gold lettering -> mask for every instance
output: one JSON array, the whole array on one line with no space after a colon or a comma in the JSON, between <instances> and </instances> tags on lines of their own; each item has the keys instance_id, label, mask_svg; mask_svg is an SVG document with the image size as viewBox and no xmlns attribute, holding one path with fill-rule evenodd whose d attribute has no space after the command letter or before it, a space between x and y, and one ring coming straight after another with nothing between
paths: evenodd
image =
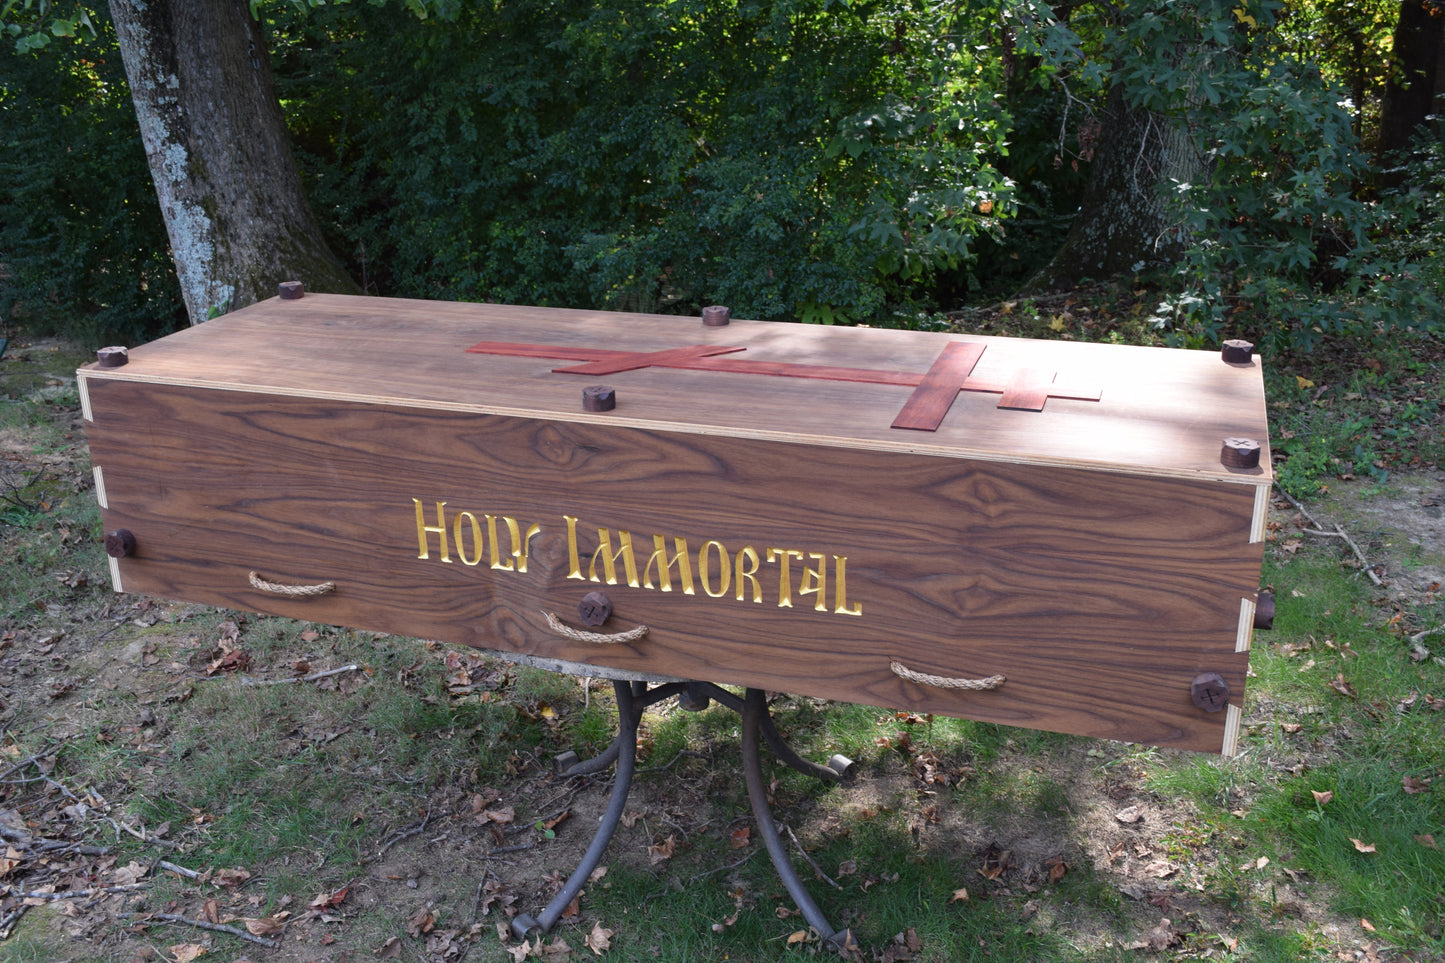
<instances>
[{"instance_id":1,"label":"gold lettering","mask_svg":"<svg viewBox=\"0 0 1445 963\"><path fill-rule=\"evenodd\" d=\"M569 579L585 580L585 576L581 572L576 530L578 519L572 516L563 515L567 528L568 552L569 567L567 577Z\"/></svg>"},{"instance_id":2,"label":"gold lettering","mask_svg":"<svg viewBox=\"0 0 1445 963\"><path fill-rule=\"evenodd\" d=\"M648 560L643 572L643 585L647 588L653 588L650 575L656 562L661 592L672 592L671 571L673 564L677 566L683 594L694 595L689 550L686 540L681 537L674 537L675 554L672 559L668 559L666 551L666 539L660 535L654 535L654 551Z\"/></svg>"},{"instance_id":3,"label":"gold lettering","mask_svg":"<svg viewBox=\"0 0 1445 963\"><path fill-rule=\"evenodd\" d=\"M604 581L598 577L597 564L599 557L603 560L606 584L613 585L618 584L615 563L619 557L623 560L628 586L636 588L641 586L637 571L636 560L629 532L618 530L619 548L616 553L612 553L609 530L605 528L598 528L599 545L592 556L589 568L589 579L595 582Z\"/></svg>"},{"instance_id":4,"label":"gold lettering","mask_svg":"<svg viewBox=\"0 0 1445 963\"><path fill-rule=\"evenodd\" d=\"M777 548L768 548L767 560L770 564L777 562L780 567L779 592L778 607L792 607L792 586L790 572L790 557L796 557L800 562L804 558L803 553L799 551Z\"/></svg>"},{"instance_id":5,"label":"gold lettering","mask_svg":"<svg viewBox=\"0 0 1445 963\"><path fill-rule=\"evenodd\" d=\"M760 559L756 550L750 546L746 546L739 550L736 556L735 569L736 599L740 601L745 601L746 589L746 583L752 583L752 602L762 604L762 591L756 575L760 565ZM751 563L749 568L744 568L745 560Z\"/></svg>"},{"instance_id":6,"label":"gold lettering","mask_svg":"<svg viewBox=\"0 0 1445 963\"><path fill-rule=\"evenodd\" d=\"M497 518L490 514L485 514L488 530L488 545L490 558L492 559L490 567L495 570L508 571L515 571L514 565L512 561L504 559L499 547Z\"/></svg>"},{"instance_id":7,"label":"gold lettering","mask_svg":"<svg viewBox=\"0 0 1445 963\"><path fill-rule=\"evenodd\" d=\"M442 501L436 502L437 525L433 526L426 525L425 513L421 501L414 498L419 549L418 559L429 559L429 534L437 534L440 541L441 561L450 563L444 509L446 502Z\"/></svg>"},{"instance_id":8,"label":"gold lettering","mask_svg":"<svg viewBox=\"0 0 1445 963\"><path fill-rule=\"evenodd\" d=\"M852 608L848 608L846 586L846 569L847 557L834 555L835 585L834 597L836 601L835 614L862 616L861 603L855 603Z\"/></svg>"},{"instance_id":9,"label":"gold lettering","mask_svg":"<svg viewBox=\"0 0 1445 963\"><path fill-rule=\"evenodd\" d=\"M515 572L526 574L530 550L530 542L541 530L540 525L535 523L528 527L524 538L521 534L518 522L513 518L504 516L503 520L507 526L510 538L512 556L515 561ZM494 564L494 568L499 567Z\"/></svg>"},{"instance_id":10,"label":"gold lettering","mask_svg":"<svg viewBox=\"0 0 1445 963\"><path fill-rule=\"evenodd\" d=\"M815 610L821 612L827 612L826 592L827 572L827 555L820 553L809 553L807 557L818 562L817 569L803 567L801 582L798 591L799 596L816 595Z\"/></svg>"},{"instance_id":11,"label":"gold lettering","mask_svg":"<svg viewBox=\"0 0 1445 963\"><path fill-rule=\"evenodd\" d=\"M483 536L480 524L474 514L468 511L463 511L455 516L453 527L453 533L460 560L467 566L477 566L484 556L484 547ZM465 550L465 545L463 523L464 519L469 520L476 549L475 556L469 559Z\"/></svg>"},{"instance_id":12,"label":"gold lettering","mask_svg":"<svg viewBox=\"0 0 1445 963\"><path fill-rule=\"evenodd\" d=\"M727 547L715 539L706 543L699 549L698 557L699 580L706 594L712 598L721 598L727 595L731 580L731 557ZM717 591L713 591L710 584L709 565L709 549L715 549L718 556L721 584Z\"/></svg>"}]
</instances>

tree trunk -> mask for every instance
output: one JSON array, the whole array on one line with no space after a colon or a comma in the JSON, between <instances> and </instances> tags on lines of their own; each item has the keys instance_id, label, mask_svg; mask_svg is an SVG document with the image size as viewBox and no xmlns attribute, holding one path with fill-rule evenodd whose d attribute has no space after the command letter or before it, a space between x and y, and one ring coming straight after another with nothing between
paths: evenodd
<instances>
[{"instance_id":1,"label":"tree trunk","mask_svg":"<svg viewBox=\"0 0 1445 963\"><path fill-rule=\"evenodd\" d=\"M1171 261L1187 241L1169 208L1166 192L1172 181L1190 182L1203 172L1203 161L1181 123L1127 103L1122 85L1116 84L1110 91L1101 120L1102 128L1079 211L1058 253L1025 286L1023 294L1069 288L1085 277L1101 279Z\"/></svg>"},{"instance_id":2,"label":"tree trunk","mask_svg":"<svg viewBox=\"0 0 1445 963\"><path fill-rule=\"evenodd\" d=\"M1399 17L1393 36L1393 60L1383 96L1379 150L1382 155L1408 149L1414 136L1436 109L1434 99L1439 81L1438 71L1445 49L1445 4L1436 0L1401 0Z\"/></svg>"},{"instance_id":3,"label":"tree trunk","mask_svg":"<svg viewBox=\"0 0 1445 963\"><path fill-rule=\"evenodd\" d=\"M280 280L302 280L309 289L353 293L359 291L327 246L304 194L289 143L259 25L250 15L247 0L109 0L135 109L191 324L273 295Z\"/></svg>"}]
</instances>

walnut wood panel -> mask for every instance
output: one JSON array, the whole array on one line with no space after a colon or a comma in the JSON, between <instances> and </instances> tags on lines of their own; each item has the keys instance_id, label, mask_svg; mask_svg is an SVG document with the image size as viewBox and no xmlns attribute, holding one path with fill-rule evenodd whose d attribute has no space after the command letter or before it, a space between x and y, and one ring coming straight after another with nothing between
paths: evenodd
<instances>
[{"instance_id":1,"label":"walnut wood panel","mask_svg":"<svg viewBox=\"0 0 1445 963\"><path fill-rule=\"evenodd\" d=\"M1210 352L739 321L722 328L705 328L698 319L456 303L310 295L296 301L271 300L132 350L128 366L87 375L283 394L711 434L862 449L927 453L1045 466L1086 467L1136 474L1268 483L1267 469L1232 473L1219 463L1220 444L1225 437L1253 437L1263 443L1262 464L1269 466L1260 364L1230 366ZM673 351L701 344L744 347L725 358L757 365L780 364L927 373L948 344L962 342L986 347L972 374L975 381L1008 387L1025 368L1053 374L1053 391L1076 385L1104 388L1099 401L1052 397L1043 412L999 409L997 394L961 392L935 431L919 432L889 427L914 391L911 387L723 372L647 368L605 375L617 390L618 408L604 414L583 413L578 400L590 377L552 372L567 358L507 357L467 353L467 348L481 341L560 345L634 352Z\"/></svg>"},{"instance_id":2,"label":"walnut wood panel","mask_svg":"<svg viewBox=\"0 0 1445 963\"><path fill-rule=\"evenodd\" d=\"M614 424L582 423L349 400L150 383L87 374L93 459L105 475L107 529L126 527L137 536L137 553L118 562L122 589L575 661L1181 748L1220 751L1226 716L1194 708L1189 684L1201 672L1217 672L1242 699L1248 654L1235 651L1242 601L1255 596L1262 548L1249 542L1257 486L1236 481L1163 477L772 440ZM690 595L673 568L673 591L625 585L600 586L586 577L599 528L636 539L640 566L660 534L670 552L684 538L691 558ZM450 533L458 512L497 519L504 564L510 518L522 533L537 524L524 573L465 563L481 550L465 520L443 563L438 533L418 533L417 499L429 526L441 501ZM606 633L647 624L646 640L602 647L559 638L546 628L543 609L575 624L578 600L600 587L615 607ZM760 603L731 589L717 598L721 565L703 582L698 552L713 543L710 556L791 551L790 606L782 606L781 564L758 563ZM921 672L952 676L1008 676L995 692L946 692L902 681L888 671L894 658ZM251 569L283 583L337 582L331 595L300 602L259 593L246 583ZM826 605L801 592L818 555L825 560ZM566 518L577 519L578 564L569 557ZM846 557L846 606L838 598L837 559Z\"/></svg>"}]
</instances>

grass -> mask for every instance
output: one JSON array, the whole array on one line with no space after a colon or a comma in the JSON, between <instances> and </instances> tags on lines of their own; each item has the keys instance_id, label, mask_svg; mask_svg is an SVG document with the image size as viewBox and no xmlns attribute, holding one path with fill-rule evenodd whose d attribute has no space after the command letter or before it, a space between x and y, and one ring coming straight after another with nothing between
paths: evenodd
<instances>
[{"instance_id":1,"label":"grass","mask_svg":"<svg viewBox=\"0 0 1445 963\"><path fill-rule=\"evenodd\" d=\"M472 924L472 904L488 879L504 880L513 908L535 912L548 897L547 874L575 863L608 780L573 786L549 773L556 751L599 752L613 736L610 687L506 665L426 643L285 620L165 605L111 595L74 405L43 373L6 381L0 424L10 448L0 525L0 610L3 741L3 767L37 756L48 761L0 776L0 811L18 812L38 831L110 849L114 864L77 867L103 881L118 866L168 859L200 871L243 867L252 877L239 887L208 887L157 871L139 906L199 915L210 898L238 918L291 913L284 962L378 957L390 938L400 939L403 959L447 961L433 936L447 929L469 945L468 960L511 960L493 933L498 906ZM858 760L857 785L831 787L764 760L791 859L832 922L853 928L871 959L1098 961L1138 960L1325 961L1366 951L1419 961L1445 958L1445 857L1445 835L1445 714L1431 707L1445 694L1438 636L1422 661L1409 636L1445 624L1445 600L1384 598L1323 541L1285 551L1286 532L1268 553L1264 579L1279 596L1275 630L1255 635L1243 755L1227 760L868 707L782 697L774 703L783 733L808 759L841 753ZM696 714L661 705L645 717L632 815L606 856L607 875L588 885L579 922L564 922L545 942L567 941L576 960L594 923L612 929L612 959L793 961L816 952L754 833L737 767L738 716L718 706ZM1270 369L1272 413L1296 491L1438 459L1441 440L1428 359L1409 345L1370 347L1381 366ZM77 923L54 904L32 910L0 948L5 961L129 959L135 949L206 940L218 960L260 953L234 937L161 927L130 935L113 919L92 924L126 946L124 957L63 934ZM230 633L251 659L244 671L205 673ZM312 899L351 887L329 923L299 921ZM322 683L270 685L302 669L362 666ZM575 814L550 837L532 825L563 808ZM1052 326L1061 316L1022 309L1011 323ZM1114 814L1132 804L1149 813L1141 824L1122 824ZM432 934L411 923L429 905L439 917ZM675 854L653 863L648 849L673 837ZM1066 322L1088 337L1108 338L1077 314ZM117 898L107 910L82 903L80 915L138 908ZM144 844L120 826L164 835ZM512 808L510 824L485 815Z\"/></svg>"}]
</instances>

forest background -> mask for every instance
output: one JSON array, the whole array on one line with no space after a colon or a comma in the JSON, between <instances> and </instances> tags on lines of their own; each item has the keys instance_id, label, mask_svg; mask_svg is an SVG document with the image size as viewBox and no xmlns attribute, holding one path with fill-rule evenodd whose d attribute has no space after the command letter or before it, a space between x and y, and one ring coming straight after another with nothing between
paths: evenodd
<instances>
[{"instance_id":1,"label":"forest background","mask_svg":"<svg viewBox=\"0 0 1445 963\"><path fill-rule=\"evenodd\" d=\"M941 329L963 308L1115 278L1143 295L1135 337L1200 348L1239 335L1270 351L1302 351L1368 333L1435 330L1442 320L1445 159L1437 120L1445 10L1434 0L1256 0L1044 2L562 0L356 2L208 0L110 4L7 0L0 23L13 40L0 56L0 322L91 343L135 343L273 294L278 280L379 295L688 313L718 302L740 317ZM237 119L225 111L260 92L259 115ZM247 147L274 141L273 154L249 158Z\"/></svg>"}]
</instances>

